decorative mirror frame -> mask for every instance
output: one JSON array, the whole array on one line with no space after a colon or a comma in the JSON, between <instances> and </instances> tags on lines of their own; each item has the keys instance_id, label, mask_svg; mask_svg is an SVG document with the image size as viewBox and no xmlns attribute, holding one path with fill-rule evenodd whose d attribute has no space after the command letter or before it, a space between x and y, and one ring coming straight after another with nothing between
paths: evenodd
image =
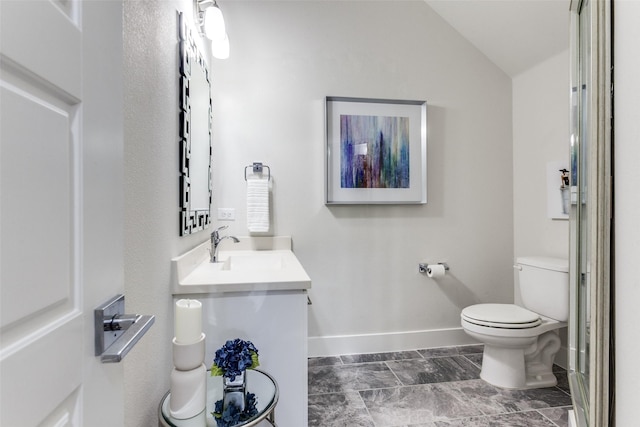
<instances>
[{"instance_id":1,"label":"decorative mirror frame","mask_svg":"<svg viewBox=\"0 0 640 427\"><path fill-rule=\"evenodd\" d=\"M180 178L180 235L184 236L204 229L211 223L212 179L211 163L212 149L211 137L212 123L212 99L209 91L208 132L209 149L208 184L208 209L192 209L191 205L192 195L190 165L192 159L191 142L191 115L190 86L192 67L198 66L202 68L207 82L210 88L209 72L207 65L195 42L192 32L185 21L183 14L178 12L179 25L180 81L179 120Z\"/></svg>"}]
</instances>

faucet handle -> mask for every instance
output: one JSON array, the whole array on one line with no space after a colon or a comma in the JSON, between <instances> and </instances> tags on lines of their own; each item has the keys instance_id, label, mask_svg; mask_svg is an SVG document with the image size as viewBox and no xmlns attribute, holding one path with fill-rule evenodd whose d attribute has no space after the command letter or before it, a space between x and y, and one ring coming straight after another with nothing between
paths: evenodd
<instances>
[{"instance_id":1,"label":"faucet handle","mask_svg":"<svg viewBox=\"0 0 640 427\"><path fill-rule=\"evenodd\" d=\"M218 237L218 232L220 231L228 228L228 225L223 225L213 230L213 232L211 234L212 237Z\"/></svg>"}]
</instances>

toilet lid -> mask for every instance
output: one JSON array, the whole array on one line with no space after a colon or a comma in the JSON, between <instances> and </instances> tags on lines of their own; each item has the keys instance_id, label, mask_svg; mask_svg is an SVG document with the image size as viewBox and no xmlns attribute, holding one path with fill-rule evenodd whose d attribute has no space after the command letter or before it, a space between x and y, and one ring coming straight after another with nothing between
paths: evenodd
<instances>
[{"instance_id":1,"label":"toilet lid","mask_svg":"<svg viewBox=\"0 0 640 427\"><path fill-rule=\"evenodd\" d=\"M538 314L513 304L478 304L464 308L460 315L466 320L472 323L484 326L515 329L536 327L542 323Z\"/></svg>"}]
</instances>

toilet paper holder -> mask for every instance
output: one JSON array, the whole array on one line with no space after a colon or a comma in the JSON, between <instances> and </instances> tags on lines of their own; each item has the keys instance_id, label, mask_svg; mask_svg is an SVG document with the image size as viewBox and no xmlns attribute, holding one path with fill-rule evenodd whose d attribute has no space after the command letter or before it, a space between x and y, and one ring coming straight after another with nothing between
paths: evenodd
<instances>
[{"instance_id":1,"label":"toilet paper holder","mask_svg":"<svg viewBox=\"0 0 640 427\"><path fill-rule=\"evenodd\" d=\"M422 273L427 273L430 263L419 263L419 272ZM442 265L444 267L445 271L449 271L449 267L447 263L443 262L439 262L438 265Z\"/></svg>"}]
</instances>

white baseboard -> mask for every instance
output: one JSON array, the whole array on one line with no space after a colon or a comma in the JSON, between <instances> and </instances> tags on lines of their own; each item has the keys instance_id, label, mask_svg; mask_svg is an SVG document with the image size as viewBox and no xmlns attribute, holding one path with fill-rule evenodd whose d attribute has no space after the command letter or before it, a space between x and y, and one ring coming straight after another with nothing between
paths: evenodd
<instances>
[{"instance_id":1,"label":"white baseboard","mask_svg":"<svg viewBox=\"0 0 640 427\"><path fill-rule=\"evenodd\" d=\"M314 337L308 337L308 353L309 357L333 356L351 354L358 354L401 351L472 344L479 343L467 335L462 328L457 328L386 333Z\"/></svg>"},{"instance_id":2,"label":"white baseboard","mask_svg":"<svg viewBox=\"0 0 640 427\"><path fill-rule=\"evenodd\" d=\"M460 327L457 328L373 334L344 335L338 336L308 337L308 357L321 357L343 355L401 351L461 345L479 344L478 342L470 337ZM566 369L568 368L568 350L563 345L556 355L554 363Z\"/></svg>"}]
</instances>

